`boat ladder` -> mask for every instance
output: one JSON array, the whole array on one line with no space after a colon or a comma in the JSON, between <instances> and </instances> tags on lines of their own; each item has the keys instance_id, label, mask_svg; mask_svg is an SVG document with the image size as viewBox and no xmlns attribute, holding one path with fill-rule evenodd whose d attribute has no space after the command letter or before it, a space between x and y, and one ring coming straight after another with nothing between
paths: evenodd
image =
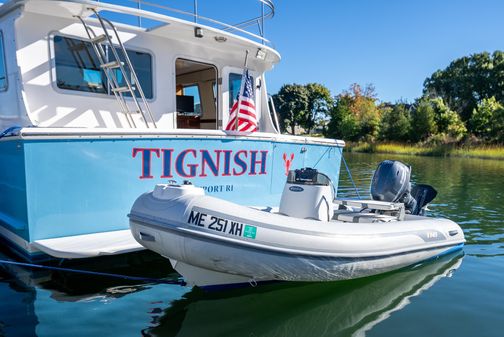
<instances>
[{"instance_id":1,"label":"boat ladder","mask_svg":"<svg viewBox=\"0 0 504 337\"><path fill-rule=\"evenodd\" d=\"M90 25L80 16L76 16L82 23L89 38L90 45L91 44L100 64L100 67L103 71L107 79L110 92L114 95L120 106L121 110L125 115L130 127L135 128L137 127L132 114L141 114L143 120L147 128L157 127L148 103L133 66L126 50L113 23L109 20L100 16L97 10L93 8L88 8L97 18L103 32L103 34L98 35ZM118 45L114 45L109 31L113 32L113 35Z\"/></svg>"}]
</instances>

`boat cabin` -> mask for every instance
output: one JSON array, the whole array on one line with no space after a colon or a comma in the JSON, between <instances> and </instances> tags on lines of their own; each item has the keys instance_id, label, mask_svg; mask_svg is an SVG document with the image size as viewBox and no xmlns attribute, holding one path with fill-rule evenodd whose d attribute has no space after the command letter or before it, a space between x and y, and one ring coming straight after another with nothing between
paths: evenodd
<instances>
[{"instance_id":1,"label":"boat cabin","mask_svg":"<svg viewBox=\"0 0 504 337\"><path fill-rule=\"evenodd\" d=\"M194 13L184 13L195 17L193 22L162 14L170 12L171 8L135 1L127 2L129 6L120 6L110 2L78 0L57 1L41 0L12 0L0 5L0 130L15 126L26 126L58 128L122 128L197 129L218 130L227 124L230 108L238 93L247 53L247 66L253 79L259 130L266 132L277 132L270 113L264 73L272 69L280 59L279 54L269 46L264 38L236 27L206 19ZM125 69L109 69L115 60L116 53ZM120 51L123 46L134 70L133 75ZM97 47L102 49L102 58L94 51ZM105 29L111 43L105 37Z\"/></svg>"}]
</instances>

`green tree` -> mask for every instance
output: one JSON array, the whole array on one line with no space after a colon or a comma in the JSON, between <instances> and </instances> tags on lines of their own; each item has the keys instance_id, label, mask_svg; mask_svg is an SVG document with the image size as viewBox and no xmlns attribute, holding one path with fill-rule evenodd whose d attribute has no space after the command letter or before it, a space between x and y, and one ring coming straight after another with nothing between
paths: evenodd
<instances>
[{"instance_id":1,"label":"green tree","mask_svg":"<svg viewBox=\"0 0 504 337\"><path fill-rule=\"evenodd\" d=\"M425 80L424 85L424 94L432 98L441 97L450 109L458 113L464 122L469 120L473 111L482 100L486 98L495 97L497 101L503 102L504 98L504 53L500 51L496 51L492 54L486 52L475 54L457 59L450 63L448 67L442 70L438 70Z\"/></svg>"},{"instance_id":2,"label":"green tree","mask_svg":"<svg viewBox=\"0 0 504 337\"><path fill-rule=\"evenodd\" d=\"M328 126L327 135L336 138L341 138L353 141L365 140L368 141L374 141L378 135L380 119L380 113L376 103L376 96L373 85L369 85L364 88L357 84L352 84L349 90L345 91L336 98L336 102L330 114L331 118Z\"/></svg>"},{"instance_id":3,"label":"green tree","mask_svg":"<svg viewBox=\"0 0 504 337\"><path fill-rule=\"evenodd\" d=\"M307 90L308 94L308 111L307 111L304 123L301 126L305 129L307 133L310 133L313 128L322 121L326 119L333 104L333 100L330 93L329 89L322 85L317 83L310 83L305 86Z\"/></svg>"},{"instance_id":4,"label":"green tree","mask_svg":"<svg viewBox=\"0 0 504 337\"><path fill-rule=\"evenodd\" d=\"M380 132L379 138L383 140L400 141L405 141L409 140L411 124L411 120L408 106L404 103L400 102L392 105L384 105L380 106L381 111Z\"/></svg>"},{"instance_id":5,"label":"green tree","mask_svg":"<svg viewBox=\"0 0 504 337\"><path fill-rule=\"evenodd\" d=\"M468 121L474 134L489 141L498 142L504 142L504 106L495 99L495 96L488 99L483 99L473 111L472 118Z\"/></svg>"},{"instance_id":6,"label":"green tree","mask_svg":"<svg viewBox=\"0 0 504 337\"><path fill-rule=\"evenodd\" d=\"M352 112L350 107L352 103L352 98L349 96L341 96L341 95L335 98L335 104L329 113L331 117L326 131L326 135L335 138L347 140L357 140L359 131L356 116Z\"/></svg>"},{"instance_id":7,"label":"green tree","mask_svg":"<svg viewBox=\"0 0 504 337\"><path fill-rule=\"evenodd\" d=\"M471 118L469 122L470 127L473 133L477 136L488 139L492 130L492 121L497 110L503 109L503 107L493 96L488 99L483 99L473 111Z\"/></svg>"},{"instance_id":8,"label":"green tree","mask_svg":"<svg viewBox=\"0 0 504 337\"><path fill-rule=\"evenodd\" d=\"M495 142L497 142L501 144L504 144L504 109L499 109L497 110L496 110L491 121L492 129L490 132L490 139Z\"/></svg>"},{"instance_id":9,"label":"green tree","mask_svg":"<svg viewBox=\"0 0 504 337\"><path fill-rule=\"evenodd\" d=\"M280 115L282 131L290 128L292 134L295 134L295 130L296 126L302 127L308 134L318 124L327 117L328 113L332 106L333 102L329 89L322 85L317 83L310 83L306 85L290 84L284 85L274 97L275 106Z\"/></svg>"},{"instance_id":10,"label":"green tree","mask_svg":"<svg viewBox=\"0 0 504 337\"><path fill-rule=\"evenodd\" d=\"M458 141L467 133L467 129L457 113L450 109L444 102L442 98L438 97L429 100L430 104L433 106L435 114L435 120L437 128L437 132L443 134L447 135L453 138Z\"/></svg>"},{"instance_id":11,"label":"green tree","mask_svg":"<svg viewBox=\"0 0 504 337\"><path fill-rule=\"evenodd\" d=\"M306 116L308 111L309 101L309 93L305 86L296 84L287 84L282 86L278 93L273 97L276 108L279 114L282 131L286 131L290 127L290 133L294 135L296 127L304 124L307 118Z\"/></svg>"},{"instance_id":12,"label":"green tree","mask_svg":"<svg viewBox=\"0 0 504 337\"><path fill-rule=\"evenodd\" d=\"M426 139L437 132L435 120L435 113L434 109L432 105L427 98L422 98L417 101L412 112L411 119L410 139L414 142L422 141Z\"/></svg>"}]
</instances>

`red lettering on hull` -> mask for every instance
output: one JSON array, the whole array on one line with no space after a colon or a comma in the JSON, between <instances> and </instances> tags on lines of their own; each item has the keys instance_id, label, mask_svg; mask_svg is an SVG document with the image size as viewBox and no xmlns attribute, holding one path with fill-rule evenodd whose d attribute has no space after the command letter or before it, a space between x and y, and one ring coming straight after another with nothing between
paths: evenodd
<instances>
[{"instance_id":1,"label":"red lettering on hull","mask_svg":"<svg viewBox=\"0 0 504 337\"><path fill-rule=\"evenodd\" d=\"M263 175L267 174L267 168L268 150L240 150L236 151L232 150L204 150L186 149L176 153L175 149L153 148L133 148L132 154L132 158L141 157L141 179L153 179L152 170L153 165L160 165L161 169L161 173L160 178L172 178L175 174L182 178L188 178L214 176L240 176L245 174L252 175ZM137 156L140 152L142 156Z\"/></svg>"}]
</instances>

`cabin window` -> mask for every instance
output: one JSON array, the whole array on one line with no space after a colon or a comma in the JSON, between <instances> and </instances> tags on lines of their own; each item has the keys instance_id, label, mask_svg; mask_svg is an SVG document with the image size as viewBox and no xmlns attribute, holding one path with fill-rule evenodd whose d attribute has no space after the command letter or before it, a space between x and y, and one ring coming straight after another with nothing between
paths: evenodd
<instances>
[{"instance_id":1,"label":"cabin window","mask_svg":"<svg viewBox=\"0 0 504 337\"><path fill-rule=\"evenodd\" d=\"M183 59L177 59L175 63L176 79L176 88L175 92L177 115L177 128L204 129L217 129L217 70L214 65Z\"/></svg>"},{"instance_id":2,"label":"cabin window","mask_svg":"<svg viewBox=\"0 0 504 337\"><path fill-rule=\"evenodd\" d=\"M99 60L95 52L91 43L76 39L59 36L54 36L54 42L56 73L56 80L58 88L77 91L112 95L104 70L101 69ZM152 57L147 53L127 50L128 56L135 70L145 96L150 99L153 98L152 71ZM116 75L120 86L125 85L125 81L119 69L115 69ZM106 62L113 60L112 51L105 48L106 55L110 55ZM135 81L131 77L131 73L127 73L133 86L135 85ZM136 97L141 95L136 90ZM124 96L132 96L126 92ZM121 52L117 53L122 56Z\"/></svg>"},{"instance_id":3,"label":"cabin window","mask_svg":"<svg viewBox=\"0 0 504 337\"><path fill-rule=\"evenodd\" d=\"M4 44L3 41L3 33L4 32L0 31L0 91L4 91L7 90L8 85L7 80L7 74L5 62Z\"/></svg>"},{"instance_id":4,"label":"cabin window","mask_svg":"<svg viewBox=\"0 0 504 337\"><path fill-rule=\"evenodd\" d=\"M129 50L127 50L128 56L134 68L139 81L141 85L143 91L146 98L153 99L152 70L152 58L150 54L146 53ZM124 80L119 69L116 69L116 75L119 81L119 86L123 86L126 85ZM126 71L130 79L130 83L134 86L135 82L131 76L129 70ZM118 49L118 54L124 63L123 55ZM137 90L136 97L141 97ZM124 94L127 96L132 96L127 92Z\"/></svg>"},{"instance_id":5,"label":"cabin window","mask_svg":"<svg viewBox=\"0 0 504 337\"><path fill-rule=\"evenodd\" d=\"M238 95L241 87L241 83L242 75L243 74L231 73L229 75L229 108L231 109L233 105L234 101L238 99ZM252 83L254 83L254 78L251 76Z\"/></svg>"}]
</instances>

